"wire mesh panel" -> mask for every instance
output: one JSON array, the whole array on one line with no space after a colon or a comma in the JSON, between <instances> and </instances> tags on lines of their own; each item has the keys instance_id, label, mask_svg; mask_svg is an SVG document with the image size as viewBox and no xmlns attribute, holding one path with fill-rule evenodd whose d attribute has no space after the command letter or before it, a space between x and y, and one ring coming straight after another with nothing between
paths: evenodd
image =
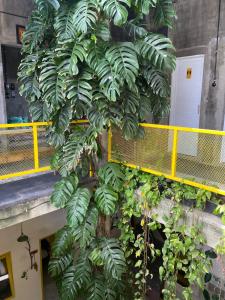
<instances>
[{"instance_id":1,"label":"wire mesh panel","mask_svg":"<svg viewBox=\"0 0 225 300\"><path fill-rule=\"evenodd\" d=\"M225 195L225 132L177 127L173 126L168 126L148 124L142 124L146 135L141 139L127 141L123 138L120 130L112 128L112 136L110 144L109 155L110 160L123 163L132 167L137 167L141 168L145 171L158 175L163 175L170 179L185 183L217 193Z\"/></svg>"},{"instance_id":2,"label":"wire mesh panel","mask_svg":"<svg viewBox=\"0 0 225 300\"><path fill-rule=\"evenodd\" d=\"M0 176L8 174L21 172L35 168L34 167L33 144L33 136L32 127L23 127L19 128L17 127L15 128L8 128L0 129Z\"/></svg>"},{"instance_id":3,"label":"wire mesh panel","mask_svg":"<svg viewBox=\"0 0 225 300\"><path fill-rule=\"evenodd\" d=\"M53 154L53 148L47 143L46 138L46 131L47 127L45 126L38 126L38 142L39 160L39 166L42 168L50 165L51 158Z\"/></svg>"},{"instance_id":4,"label":"wire mesh panel","mask_svg":"<svg viewBox=\"0 0 225 300\"><path fill-rule=\"evenodd\" d=\"M128 141L123 138L120 130L114 128L112 131L112 150L111 159L135 165L139 167L153 170L167 174L171 174L171 165L172 151L171 142L173 139L173 131L157 128L144 128L145 134L143 138Z\"/></svg>"},{"instance_id":5,"label":"wire mesh panel","mask_svg":"<svg viewBox=\"0 0 225 300\"><path fill-rule=\"evenodd\" d=\"M178 138L178 143L177 166L176 168L177 172L176 177L187 178L208 185L212 186L212 185L225 190L225 164L224 149L225 151L224 143L225 137L221 135L210 134L206 134L199 132L185 132L179 131Z\"/></svg>"}]
</instances>

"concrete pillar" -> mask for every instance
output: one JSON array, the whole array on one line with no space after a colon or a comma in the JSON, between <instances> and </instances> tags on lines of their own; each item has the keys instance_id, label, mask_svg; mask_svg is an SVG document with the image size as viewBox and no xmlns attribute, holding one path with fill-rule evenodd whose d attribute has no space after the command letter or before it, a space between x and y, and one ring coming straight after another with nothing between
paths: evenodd
<instances>
[{"instance_id":1,"label":"concrete pillar","mask_svg":"<svg viewBox=\"0 0 225 300\"><path fill-rule=\"evenodd\" d=\"M0 124L3 123L7 123L7 114L6 109L5 94L4 81L3 66L2 53L1 44L0 47Z\"/></svg>"}]
</instances>

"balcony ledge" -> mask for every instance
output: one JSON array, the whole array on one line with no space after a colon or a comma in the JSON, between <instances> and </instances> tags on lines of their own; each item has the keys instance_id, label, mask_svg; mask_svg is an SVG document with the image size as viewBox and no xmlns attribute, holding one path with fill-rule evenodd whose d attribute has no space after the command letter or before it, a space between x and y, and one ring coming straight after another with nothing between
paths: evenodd
<instances>
[{"instance_id":1,"label":"balcony ledge","mask_svg":"<svg viewBox=\"0 0 225 300\"><path fill-rule=\"evenodd\" d=\"M55 175L52 173L42 175L29 178L27 178L16 181L0 184L0 229L1 229L24 222L31 219L50 213L58 209L52 205L49 200L51 194L53 190L54 184L60 179L60 175ZM93 183L93 179L85 179L81 181L81 185L89 185Z\"/></svg>"}]
</instances>

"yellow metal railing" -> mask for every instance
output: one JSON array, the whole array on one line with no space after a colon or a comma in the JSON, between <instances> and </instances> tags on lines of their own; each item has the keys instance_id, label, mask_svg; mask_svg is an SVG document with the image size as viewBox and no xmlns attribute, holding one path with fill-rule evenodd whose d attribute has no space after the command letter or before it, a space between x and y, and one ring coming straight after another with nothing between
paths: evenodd
<instances>
[{"instance_id":1,"label":"yellow metal railing","mask_svg":"<svg viewBox=\"0 0 225 300\"><path fill-rule=\"evenodd\" d=\"M53 148L48 145L46 141L46 130L49 125L51 125L51 122L34 122L32 123L4 124L0 124L0 180L23 176L36 173L43 172L51 170L50 165L50 160L52 156L53 152ZM76 121L73 121L72 124L84 124L88 122L87 120L80 120Z\"/></svg>"},{"instance_id":2,"label":"yellow metal railing","mask_svg":"<svg viewBox=\"0 0 225 300\"><path fill-rule=\"evenodd\" d=\"M145 132L143 139L131 140L128 141L123 138L120 129L113 128L109 131L108 144L108 160L114 162L121 163L132 168L139 168L144 171L173 180L210 191L218 194L225 195L225 132L221 131L188 128L172 126L149 124L142 123L141 126Z\"/></svg>"},{"instance_id":3,"label":"yellow metal railing","mask_svg":"<svg viewBox=\"0 0 225 300\"><path fill-rule=\"evenodd\" d=\"M49 171L50 169L50 158L52 154L52 149L46 142L46 129L49 123L45 122L40 122L36 123L29 123L7 124L0 124L0 180L12 178L40 172Z\"/></svg>"},{"instance_id":4,"label":"yellow metal railing","mask_svg":"<svg viewBox=\"0 0 225 300\"><path fill-rule=\"evenodd\" d=\"M133 168L139 168L144 171L173 180L211 191L220 194L225 195L225 132L221 131L198 129L161 125L148 124L141 124L145 132L144 138L140 139L127 141L123 138L120 130L115 128L110 129L108 137L108 160L124 164ZM46 132L47 126L52 124L47 122L39 122L37 123L5 124L0 124L0 180L46 171L50 171L50 160L53 150L46 142ZM83 120L71 122L77 124L87 123L89 121Z\"/></svg>"}]
</instances>

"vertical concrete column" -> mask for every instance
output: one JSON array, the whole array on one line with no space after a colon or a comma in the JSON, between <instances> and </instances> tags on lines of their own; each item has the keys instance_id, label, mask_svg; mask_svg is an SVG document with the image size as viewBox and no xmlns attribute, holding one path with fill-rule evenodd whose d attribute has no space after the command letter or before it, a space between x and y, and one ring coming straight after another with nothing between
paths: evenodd
<instances>
[{"instance_id":1,"label":"vertical concrete column","mask_svg":"<svg viewBox=\"0 0 225 300\"><path fill-rule=\"evenodd\" d=\"M4 82L3 65L3 61L2 54L1 43L0 45L0 124L3 123L7 123L7 114L6 110L5 93Z\"/></svg>"}]
</instances>

